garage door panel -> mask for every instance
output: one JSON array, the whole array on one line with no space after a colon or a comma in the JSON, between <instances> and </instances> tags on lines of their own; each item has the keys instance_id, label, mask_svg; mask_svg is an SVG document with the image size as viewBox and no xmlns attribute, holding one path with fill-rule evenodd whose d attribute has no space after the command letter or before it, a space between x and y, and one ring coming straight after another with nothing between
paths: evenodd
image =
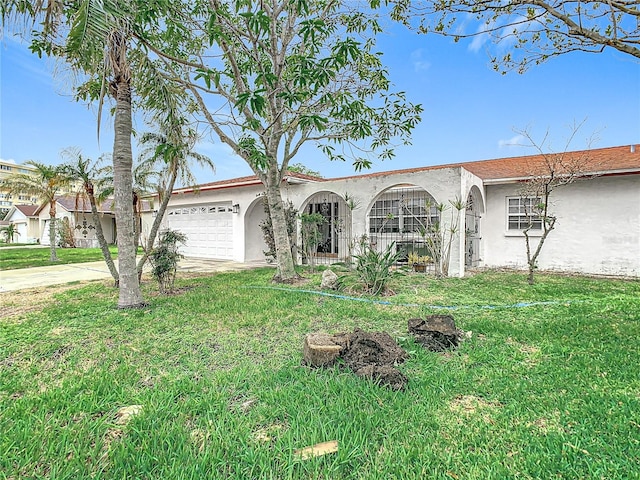
<instances>
[{"instance_id":1,"label":"garage door panel","mask_svg":"<svg viewBox=\"0 0 640 480\"><path fill-rule=\"evenodd\" d=\"M187 236L186 244L179 250L186 256L222 259L233 259L233 222L231 210L231 204L212 204L194 207L184 208L178 208L171 210L167 216L167 226L174 230L179 230ZM181 211L179 215L174 214L177 210Z\"/></svg>"}]
</instances>

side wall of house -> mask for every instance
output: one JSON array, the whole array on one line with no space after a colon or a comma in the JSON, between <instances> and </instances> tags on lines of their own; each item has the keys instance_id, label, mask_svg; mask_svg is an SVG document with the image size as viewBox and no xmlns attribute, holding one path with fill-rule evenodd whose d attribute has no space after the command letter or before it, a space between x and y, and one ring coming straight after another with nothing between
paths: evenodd
<instances>
[{"instance_id":1,"label":"side wall of house","mask_svg":"<svg viewBox=\"0 0 640 480\"><path fill-rule=\"evenodd\" d=\"M99 244L95 232L95 225L93 225L93 219L91 213L86 213L77 215L58 205L56 215L56 222L59 226L65 217L68 219L73 230L76 247L81 248L98 248ZM33 229L38 233L41 245L49 245L49 223L50 219L48 207L42 209L37 220L39 226ZM100 219L104 236L108 243L115 243L115 233L113 215L100 215Z\"/></svg>"},{"instance_id":2,"label":"side wall of house","mask_svg":"<svg viewBox=\"0 0 640 480\"><path fill-rule=\"evenodd\" d=\"M579 272L592 274L640 276L640 174L602 177L578 181L573 184L561 187L551 195L551 212L557 216L556 228L548 235L538 262L539 269ZM508 230L507 217L507 197L519 195L519 184L486 186L487 206L483 227L483 240L484 246L483 265L489 267L503 267L526 268L525 240L522 233Z\"/></svg>"},{"instance_id":3,"label":"side wall of house","mask_svg":"<svg viewBox=\"0 0 640 480\"><path fill-rule=\"evenodd\" d=\"M76 246L82 248L98 248L99 244L96 233L93 218L89 212L84 214L72 215L72 224L74 228L74 237L76 242ZM99 216L103 234L107 243L115 243L116 239L114 224L114 216L110 214L107 215L101 214Z\"/></svg>"}]
</instances>

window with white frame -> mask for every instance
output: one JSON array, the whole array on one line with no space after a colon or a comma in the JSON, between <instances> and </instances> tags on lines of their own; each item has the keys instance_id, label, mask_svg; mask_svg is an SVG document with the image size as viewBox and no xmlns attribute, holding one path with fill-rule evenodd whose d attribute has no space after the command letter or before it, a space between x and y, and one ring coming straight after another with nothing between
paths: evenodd
<instances>
[{"instance_id":1,"label":"window with white frame","mask_svg":"<svg viewBox=\"0 0 640 480\"><path fill-rule=\"evenodd\" d=\"M540 197L507 197L507 218L508 230L523 230L527 228L531 225L531 230L542 230L542 221L538 213L539 211L538 206L541 202Z\"/></svg>"}]
</instances>

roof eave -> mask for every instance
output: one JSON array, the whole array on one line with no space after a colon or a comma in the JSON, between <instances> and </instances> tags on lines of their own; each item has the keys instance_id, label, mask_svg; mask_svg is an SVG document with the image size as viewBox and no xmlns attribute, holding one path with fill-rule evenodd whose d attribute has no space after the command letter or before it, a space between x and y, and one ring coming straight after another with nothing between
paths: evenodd
<instances>
[{"instance_id":1,"label":"roof eave","mask_svg":"<svg viewBox=\"0 0 640 480\"><path fill-rule=\"evenodd\" d=\"M587 172L577 176L580 177L594 177L611 176L635 174L640 174L640 169L634 169L606 170L605 171ZM486 185L493 185L515 183L525 182L537 177L531 176L525 176L521 177L493 178L483 179L483 183Z\"/></svg>"}]
</instances>

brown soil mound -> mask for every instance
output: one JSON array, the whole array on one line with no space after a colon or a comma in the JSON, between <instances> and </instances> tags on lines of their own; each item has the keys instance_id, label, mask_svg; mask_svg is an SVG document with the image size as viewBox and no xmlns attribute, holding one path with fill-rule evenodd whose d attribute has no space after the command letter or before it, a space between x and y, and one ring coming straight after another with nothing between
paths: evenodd
<instances>
[{"instance_id":1,"label":"brown soil mound","mask_svg":"<svg viewBox=\"0 0 640 480\"><path fill-rule=\"evenodd\" d=\"M394 390L400 390L405 389L408 379L394 366L405 361L408 355L393 339L387 332L365 332L357 328L352 334L334 336L336 343L343 346L341 357L349 368L359 377L371 379Z\"/></svg>"}]
</instances>

